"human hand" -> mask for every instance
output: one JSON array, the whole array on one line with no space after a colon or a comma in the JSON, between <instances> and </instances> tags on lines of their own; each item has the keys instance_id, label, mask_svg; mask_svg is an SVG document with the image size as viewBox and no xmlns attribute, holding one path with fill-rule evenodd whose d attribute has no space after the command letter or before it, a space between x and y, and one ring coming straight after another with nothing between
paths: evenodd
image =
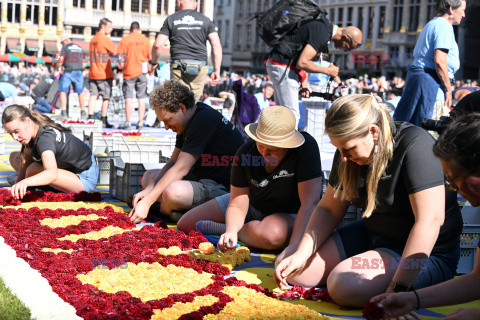
<instances>
[{"instance_id":1,"label":"human hand","mask_svg":"<svg viewBox=\"0 0 480 320\"><path fill-rule=\"evenodd\" d=\"M374 297L369 301L376 302L384 311L384 318L389 319L408 319L406 320L421 319L413 310L417 307L417 303L415 294L411 292L407 292L395 293L384 293Z\"/></svg>"},{"instance_id":2,"label":"human hand","mask_svg":"<svg viewBox=\"0 0 480 320\"><path fill-rule=\"evenodd\" d=\"M328 67L327 69L328 69L327 75L331 76L332 77L337 77L339 72L339 67L335 66L332 62Z\"/></svg>"},{"instance_id":3,"label":"human hand","mask_svg":"<svg viewBox=\"0 0 480 320\"><path fill-rule=\"evenodd\" d=\"M238 236L236 232L224 232L226 233L222 234L219 240L217 245L218 249L222 252L224 252L228 250L235 249L237 244L238 238Z\"/></svg>"},{"instance_id":4,"label":"human hand","mask_svg":"<svg viewBox=\"0 0 480 320\"><path fill-rule=\"evenodd\" d=\"M143 199L146 195L150 193L150 192L147 188L134 195L132 203L133 209L139 201Z\"/></svg>"},{"instance_id":5,"label":"human hand","mask_svg":"<svg viewBox=\"0 0 480 320\"><path fill-rule=\"evenodd\" d=\"M301 88L299 92L302 97L306 98L310 98L310 90L309 92L308 88Z\"/></svg>"},{"instance_id":6,"label":"human hand","mask_svg":"<svg viewBox=\"0 0 480 320\"><path fill-rule=\"evenodd\" d=\"M27 191L28 184L25 180L21 180L12 186L10 190L13 198L16 199L22 199L25 195Z\"/></svg>"},{"instance_id":7,"label":"human hand","mask_svg":"<svg viewBox=\"0 0 480 320\"><path fill-rule=\"evenodd\" d=\"M220 75L218 71L213 71L215 72L212 72L211 76L211 80L210 84L211 86L215 86L218 82L220 78Z\"/></svg>"},{"instance_id":8,"label":"human hand","mask_svg":"<svg viewBox=\"0 0 480 320\"><path fill-rule=\"evenodd\" d=\"M274 279L277 284L283 290L288 288L288 284L286 280L290 275L303 267L305 261L294 254L285 258L276 266L274 274Z\"/></svg>"},{"instance_id":9,"label":"human hand","mask_svg":"<svg viewBox=\"0 0 480 320\"><path fill-rule=\"evenodd\" d=\"M476 309L472 309L460 308L455 311L451 314L446 317L445 320L470 320L479 319L480 317L480 310Z\"/></svg>"},{"instance_id":10,"label":"human hand","mask_svg":"<svg viewBox=\"0 0 480 320\"><path fill-rule=\"evenodd\" d=\"M447 106L450 110L452 106L452 90L451 92L450 90L446 92L445 97L445 106Z\"/></svg>"},{"instance_id":11,"label":"human hand","mask_svg":"<svg viewBox=\"0 0 480 320\"><path fill-rule=\"evenodd\" d=\"M146 201L138 201L128 215L131 221L135 223L139 223L146 218L151 205L147 204Z\"/></svg>"}]
</instances>

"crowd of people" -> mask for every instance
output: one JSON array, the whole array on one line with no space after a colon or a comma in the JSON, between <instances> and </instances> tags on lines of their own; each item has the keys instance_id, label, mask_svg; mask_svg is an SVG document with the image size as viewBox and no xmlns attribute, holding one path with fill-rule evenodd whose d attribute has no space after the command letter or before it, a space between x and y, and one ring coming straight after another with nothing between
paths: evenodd
<instances>
[{"instance_id":1,"label":"crowd of people","mask_svg":"<svg viewBox=\"0 0 480 320\"><path fill-rule=\"evenodd\" d=\"M167 18L152 48L137 23L131 23L130 33L116 50L108 36L112 29L112 22L105 18L100 21L99 31L92 40L91 51L102 53L95 57L91 54L89 77L90 101L83 116L92 117L97 96L102 96L102 120L105 127L110 127L106 117L114 75L109 62L112 56L119 56L123 75L123 93L127 100L125 129L129 129L133 91L139 100L140 128L145 107L140 101L148 97L150 106L166 129L176 133L176 143L171 157L162 169L147 171L142 178L143 190L128 198L129 218L135 223L167 216L176 222L179 230L219 235L218 248L222 251L235 248L239 241L251 247L267 250L282 250L275 260L274 279L282 289L291 285L326 286L335 303L349 307L361 307L371 300L383 306L384 318L412 319L418 317L413 311L421 308L466 302L477 298L480 275L480 243L475 267L471 273L453 280L460 257L460 237L463 225L457 192L475 206L480 206L480 92L475 81L452 81L460 62L452 29L465 15L465 0L436 0L438 15L427 24L420 35L406 79L363 75L357 78L339 79L339 68L319 53L328 50L328 43L348 52L362 44L362 31L355 27L341 28L325 20L311 20L288 34L288 40L272 50L266 61L267 74L247 76L220 74L222 50L217 32L210 20L196 10L196 0L181 0L178 12ZM46 116L18 104L6 107L2 117L3 126L23 148L11 154L10 163L19 174L10 191L15 198L22 198L29 187L47 186L63 192L93 191L98 181L99 170L91 149L62 126L53 122ZM323 179L320 151L316 140L306 132L299 131L299 97L309 97L313 92L323 90L326 83L341 86L342 92L325 113L325 131L336 150L326 191L322 192ZM65 48L57 66L62 72L60 83L63 113L65 96L72 83L76 94L83 95L80 78L85 66L79 61L72 61L70 52L77 50L66 36L61 39ZM156 62L160 49L168 38L171 44L170 80L162 79L162 85L151 86L148 65L150 59ZM222 95L240 105L253 103L257 111L240 109L240 127L208 105L211 96ZM421 127L424 119L448 114L438 140ZM350 203L363 210L361 219L338 228ZM480 309L460 309L446 319L478 319ZM213 48L213 72L207 76L207 41ZM33 92L40 83L30 83L26 89ZM295 48L286 51L285 45L293 43ZM188 30L193 24L204 27Z\"/></svg>"}]
</instances>

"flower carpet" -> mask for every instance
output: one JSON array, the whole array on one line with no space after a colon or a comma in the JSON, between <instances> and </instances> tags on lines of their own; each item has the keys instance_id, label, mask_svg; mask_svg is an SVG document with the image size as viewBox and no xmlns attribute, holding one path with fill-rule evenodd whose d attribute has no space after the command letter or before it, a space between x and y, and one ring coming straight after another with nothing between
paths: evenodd
<instances>
[{"instance_id":1,"label":"flower carpet","mask_svg":"<svg viewBox=\"0 0 480 320\"><path fill-rule=\"evenodd\" d=\"M162 223L133 225L124 214L126 205L108 196L108 187L100 186L96 189L105 198L99 202L81 202L94 199L63 195L55 199L41 194L30 194L32 200L57 202L24 202L20 204L9 200L7 195L2 195L0 200L4 206L0 208L0 276L15 295L23 301L31 311L33 318L53 320L86 319L328 319L362 319L362 310L350 310L341 308L328 300L328 294L324 291L294 290L281 294L273 280L274 253L253 251L248 255L244 248L223 256L204 248L207 239L197 231L187 234L175 230L175 225ZM423 319L438 319L453 311L454 307L419 310ZM5 179L13 170L8 164L8 156L0 156L0 186L7 186ZM14 147L7 141L7 152Z\"/></svg>"}]
</instances>

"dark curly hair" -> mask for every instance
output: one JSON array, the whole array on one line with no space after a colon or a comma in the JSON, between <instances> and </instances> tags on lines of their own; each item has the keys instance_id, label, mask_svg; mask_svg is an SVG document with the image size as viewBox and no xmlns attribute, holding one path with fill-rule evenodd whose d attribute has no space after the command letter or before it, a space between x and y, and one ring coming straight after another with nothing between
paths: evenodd
<instances>
[{"instance_id":1,"label":"dark curly hair","mask_svg":"<svg viewBox=\"0 0 480 320\"><path fill-rule=\"evenodd\" d=\"M150 95L150 105L154 108L159 108L172 113L176 113L180 108L180 104L184 104L186 107L186 109L192 109L195 105L194 93L190 91L189 88L177 81L173 80L171 81L166 81L163 86L156 87Z\"/></svg>"},{"instance_id":2,"label":"dark curly hair","mask_svg":"<svg viewBox=\"0 0 480 320\"><path fill-rule=\"evenodd\" d=\"M433 148L433 151L435 155L445 161L452 162L461 168L468 170L466 171L474 172L480 168L480 113L471 113L458 118L447 127L436 142Z\"/></svg>"}]
</instances>

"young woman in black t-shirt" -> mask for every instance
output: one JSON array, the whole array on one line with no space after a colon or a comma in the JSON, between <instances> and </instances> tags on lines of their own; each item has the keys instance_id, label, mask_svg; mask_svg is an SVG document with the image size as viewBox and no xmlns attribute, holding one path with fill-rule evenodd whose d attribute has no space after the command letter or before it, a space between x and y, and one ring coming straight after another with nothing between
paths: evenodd
<instances>
[{"instance_id":1,"label":"young woman in black t-shirt","mask_svg":"<svg viewBox=\"0 0 480 320\"><path fill-rule=\"evenodd\" d=\"M291 110L280 106L272 106L263 110L259 118L259 123L249 124L245 129L247 134L252 138L239 148L232 164L230 193L216 198L187 212L178 222L177 229L187 232L196 229L202 233L221 235L218 246L221 251L234 248L239 240L250 246L269 250L282 248L291 243L299 242L304 232L309 219L321 195L322 172L318 146L314 138L307 133L301 133L295 130L295 116Z\"/></svg>"},{"instance_id":2,"label":"young woman in black t-shirt","mask_svg":"<svg viewBox=\"0 0 480 320\"><path fill-rule=\"evenodd\" d=\"M462 228L462 221L455 194L446 190L442 166L431 150L435 140L424 130L407 123L394 123L385 109L377 103L372 95L349 95L337 99L328 111L325 120L325 129L337 151L334 161L327 191L312 214L306 231L299 245L286 248L276 261L275 280L283 287L289 283L306 286L327 285L330 294L337 303L344 306L361 307L377 294L420 288L438 283L453 278L460 255L459 238ZM364 209L362 219L335 230L344 215L350 202Z\"/></svg>"},{"instance_id":3,"label":"young woman in black t-shirt","mask_svg":"<svg viewBox=\"0 0 480 320\"><path fill-rule=\"evenodd\" d=\"M79 192L83 191L92 192L97 185L99 174L99 169L91 150L89 146L71 134L70 130L54 122L45 115L35 112L31 112L28 108L18 105L10 105L3 111L2 122L5 129L14 139L22 144L21 152L13 152L10 156L10 162L12 166L18 173L17 181L11 188L12 196L19 200L24 197L28 187L48 185L63 192Z\"/></svg>"}]
</instances>

